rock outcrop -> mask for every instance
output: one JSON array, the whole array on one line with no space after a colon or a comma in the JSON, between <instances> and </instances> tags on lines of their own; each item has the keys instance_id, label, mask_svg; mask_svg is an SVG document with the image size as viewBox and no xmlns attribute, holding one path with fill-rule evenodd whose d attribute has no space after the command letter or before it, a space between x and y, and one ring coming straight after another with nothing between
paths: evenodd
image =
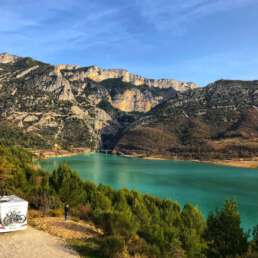
<instances>
[{"instance_id":1,"label":"rock outcrop","mask_svg":"<svg viewBox=\"0 0 258 258\"><path fill-rule=\"evenodd\" d=\"M135 88L131 90L127 90L120 94L118 94L111 100L112 106L122 111L129 112L137 111L140 112L146 112L150 110L155 106L161 101L162 97L153 97L150 92L142 92L139 90Z\"/></svg>"},{"instance_id":2,"label":"rock outcrop","mask_svg":"<svg viewBox=\"0 0 258 258\"><path fill-rule=\"evenodd\" d=\"M19 58L18 56L7 54L9 53L1 53L0 56L0 63L6 64L8 63L12 63L16 62Z\"/></svg>"},{"instance_id":3,"label":"rock outcrop","mask_svg":"<svg viewBox=\"0 0 258 258\"><path fill-rule=\"evenodd\" d=\"M83 80L86 78L99 82L109 79L120 79L124 82L130 83L137 86L141 86L144 85L149 87L162 88L160 89L172 88L178 91L184 91L190 89L198 88L197 84L190 82L182 82L174 80L164 79L148 79L141 76L130 73L126 70L122 69L103 69L96 66L90 66L90 67L79 69L75 73L71 74L71 80Z\"/></svg>"}]
</instances>

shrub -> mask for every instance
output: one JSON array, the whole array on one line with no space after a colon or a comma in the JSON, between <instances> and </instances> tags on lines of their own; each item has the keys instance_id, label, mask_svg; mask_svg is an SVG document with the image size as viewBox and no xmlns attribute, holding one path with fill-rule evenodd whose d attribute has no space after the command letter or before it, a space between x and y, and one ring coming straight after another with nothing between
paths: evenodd
<instances>
[{"instance_id":1,"label":"shrub","mask_svg":"<svg viewBox=\"0 0 258 258\"><path fill-rule=\"evenodd\" d=\"M86 220L89 219L91 214L92 210L91 206L88 204L84 205L80 205L79 210L79 215L78 215L80 219Z\"/></svg>"},{"instance_id":2,"label":"shrub","mask_svg":"<svg viewBox=\"0 0 258 258\"><path fill-rule=\"evenodd\" d=\"M120 258L122 257L121 254L124 250L125 248L125 244L124 240L120 237L114 236L108 236L110 237L106 237L102 242L100 248L102 256L103 254L105 257L114 258Z\"/></svg>"},{"instance_id":3,"label":"shrub","mask_svg":"<svg viewBox=\"0 0 258 258\"><path fill-rule=\"evenodd\" d=\"M51 209L50 211L49 209L48 215L52 217L60 217L64 215L64 213L63 209Z\"/></svg>"}]
</instances>

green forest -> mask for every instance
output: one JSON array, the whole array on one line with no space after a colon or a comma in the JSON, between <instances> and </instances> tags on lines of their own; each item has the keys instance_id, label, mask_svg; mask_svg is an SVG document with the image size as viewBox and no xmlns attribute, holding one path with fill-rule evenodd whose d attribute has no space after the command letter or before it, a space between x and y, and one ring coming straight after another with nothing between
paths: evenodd
<instances>
[{"instance_id":1,"label":"green forest","mask_svg":"<svg viewBox=\"0 0 258 258\"><path fill-rule=\"evenodd\" d=\"M54 214L66 204L70 204L72 216L94 223L104 231L103 237L96 239L76 241L69 243L85 257L100 257L121 258L125 257L176 258L186 257L195 258L205 257L210 258L235 258L239 257L252 258L258 257L258 225L246 233L241 227L241 219L238 211L237 204L234 200L227 200L222 208L212 211L206 219L197 208L190 204L181 207L176 201L166 200L125 189L117 191L105 185L96 185L91 182L81 180L75 171L71 170L67 164L63 164L51 173L44 172L34 161L33 155L25 149L0 145L0 195L9 194L15 194L28 200L31 208L40 210L47 214Z\"/></svg>"}]
</instances>

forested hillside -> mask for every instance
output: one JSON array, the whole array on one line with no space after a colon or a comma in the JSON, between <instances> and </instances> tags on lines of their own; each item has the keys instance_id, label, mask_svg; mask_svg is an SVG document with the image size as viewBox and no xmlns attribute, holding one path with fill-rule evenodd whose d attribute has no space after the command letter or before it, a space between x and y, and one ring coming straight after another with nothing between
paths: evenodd
<instances>
[{"instance_id":1,"label":"forested hillside","mask_svg":"<svg viewBox=\"0 0 258 258\"><path fill-rule=\"evenodd\" d=\"M0 146L0 194L14 193L27 199L30 203L30 207L41 210L44 214L58 214L65 204L70 204L72 216L92 222L103 229L105 235L101 238L75 242L71 244L84 255L94 255L94 257L151 257L156 258L165 257L169 258L178 257L219 257L246 257L255 258L258 254L258 228L254 228L252 238L240 228L240 216L235 202L227 201L222 209L210 214L207 221L198 209L189 204L182 207L176 202L138 193L134 191L123 190L115 191L106 186L83 181L65 163L50 174L43 171L34 163L30 153L17 147L8 147Z\"/></svg>"}]
</instances>

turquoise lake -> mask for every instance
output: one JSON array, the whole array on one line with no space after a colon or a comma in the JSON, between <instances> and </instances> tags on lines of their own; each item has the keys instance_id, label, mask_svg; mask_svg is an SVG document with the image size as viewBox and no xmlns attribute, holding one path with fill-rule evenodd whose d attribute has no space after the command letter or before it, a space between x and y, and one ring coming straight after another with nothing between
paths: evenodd
<instances>
[{"instance_id":1,"label":"turquoise lake","mask_svg":"<svg viewBox=\"0 0 258 258\"><path fill-rule=\"evenodd\" d=\"M51 171L61 163L66 162L75 170L76 170L82 179L104 184L111 186L116 189L127 188L169 199L176 200L182 205L189 202L193 203L196 206L206 215L215 209L221 207L226 199L233 198L238 201L242 222L242 226L247 230L258 223L258 169L250 169L236 168L185 161L153 160L147 160L110 155L100 154L82 154L68 157L58 157L40 161L41 166L48 171Z\"/></svg>"}]
</instances>

